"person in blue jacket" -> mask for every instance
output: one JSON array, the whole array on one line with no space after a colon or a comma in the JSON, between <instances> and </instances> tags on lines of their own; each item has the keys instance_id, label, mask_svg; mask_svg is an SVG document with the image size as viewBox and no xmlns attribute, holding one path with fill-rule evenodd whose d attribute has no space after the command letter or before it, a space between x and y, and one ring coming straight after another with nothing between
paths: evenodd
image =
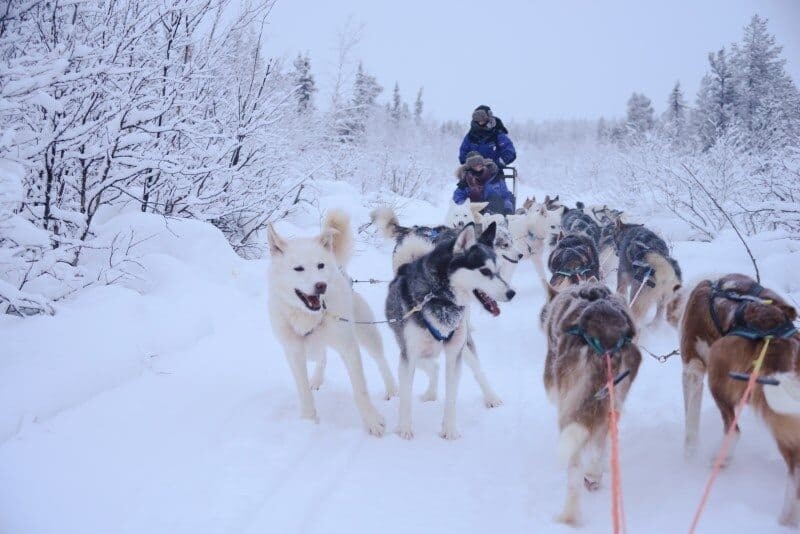
<instances>
[{"instance_id":1,"label":"person in blue jacket","mask_svg":"<svg viewBox=\"0 0 800 534\"><path fill-rule=\"evenodd\" d=\"M481 105L474 110L469 132L465 136L460 147L459 160L461 164L465 163L469 152L476 151L485 157L493 160L500 169L512 163L516 157L515 149L508 135L508 131L500 119L494 116L489 106Z\"/></svg>"},{"instance_id":2,"label":"person in blue jacket","mask_svg":"<svg viewBox=\"0 0 800 534\"><path fill-rule=\"evenodd\" d=\"M513 214L514 198L511 192L507 189L503 174L492 159L483 157L480 153L474 151L467 154L464 164L457 168L456 173L458 180L457 187L453 194L453 201L457 204L462 204L468 199L472 202L489 202L488 206L484 209L484 213Z\"/></svg>"}]
</instances>

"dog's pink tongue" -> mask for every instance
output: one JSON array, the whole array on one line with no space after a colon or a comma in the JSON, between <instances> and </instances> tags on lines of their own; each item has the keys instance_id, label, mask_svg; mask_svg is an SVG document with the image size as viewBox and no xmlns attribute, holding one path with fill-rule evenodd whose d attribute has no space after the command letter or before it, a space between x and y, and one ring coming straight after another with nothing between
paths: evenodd
<instances>
[{"instance_id":1,"label":"dog's pink tongue","mask_svg":"<svg viewBox=\"0 0 800 534\"><path fill-rule=\"evenodd\" d=\"M489 303L489 307L488 311L495 317L500 315L500 309L496 301L492 300Z\"/></svg>"},{"instance_id":2,"label":"dog's pink tongue","mask_svg":"<svg viewBox=\"0 0 800 534\"><path fill-rule=\"evenodd\" d=\"M312 308L316 308L320 306L320 301L319 296L315 295L308 295L307 298L309 303Z\"/></svg>"}]
</instances>

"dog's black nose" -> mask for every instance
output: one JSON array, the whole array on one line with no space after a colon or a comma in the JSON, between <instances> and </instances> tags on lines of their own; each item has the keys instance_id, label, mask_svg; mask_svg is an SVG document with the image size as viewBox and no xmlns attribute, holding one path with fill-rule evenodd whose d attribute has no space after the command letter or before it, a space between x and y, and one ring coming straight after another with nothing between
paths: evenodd
<instances>
[{"instance_id":1,"label":"dog's black nose","mask_svg":"<svg viewBox=\"0 0 800 534\"><path fill-rule=\"evenodd\" d=\"M314 288L317 295L320 295L325 293L327 289L327 284L323 282L319 282L315 284Z\"/></svg>"},{"instance_id":2,"label":"dog's black nose","mask_svg":"<svg viewBox=\"0 0 800 534\"><path fill-rule=\"evenodd\" d=\"M518 253L518 259L522 259L523 258L523 254L522 253Z\"/></svg>"},{"instance_id":3,"label":"dog's black nose","mask_svg":"<svg viewBox=\"0 0 800 534\"><path fill-rule=\"evenodd\" d=\"M506 297L507 297L509 301L514 297L516 293L513 289L509 289L506 293Z\"/></svg>"}]
</instances>

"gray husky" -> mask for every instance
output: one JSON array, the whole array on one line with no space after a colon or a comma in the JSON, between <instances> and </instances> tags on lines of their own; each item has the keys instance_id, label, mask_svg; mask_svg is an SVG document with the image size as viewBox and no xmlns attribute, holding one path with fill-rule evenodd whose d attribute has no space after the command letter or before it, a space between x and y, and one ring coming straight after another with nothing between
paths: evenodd
<instances>
[{"instance_id":1,"label":"gray husky","mask_svg":"<svg viewBox=\"0 0 800 534\"><path fill-rule=\"evenodd\" d=\"M441 437L454 440L460 436L456 426L455 407L462 355L469 352L469 305L474 295L494 316L500 312L495 299L508 302L516 294L500 276L498 259L492 247L497 227L492 223L476 240L474 225L468 225L453 238L442 239L432 251L413 261L402 265L390 285L386 302L386 316L396 336L400 349L399 372L399 435L406 440L413 437L411 421L411 401L414 372L419 360L432 360L444 349L446 360L445 374L446 398Z\"/></svg>"},{"instance_id":2,"label":"gray husky","mask_svg":"<svg viewBox=\"0 0 800 534\"><path fill-rule=\"evenodd\" d=\"M666 243L652 231L642 225L624 223L620 220L616 221L613 237L616 244L619 258L617 292L624 297L631 299L631 310L635 320L639 323L654 302L657 306L655 320L663 318L667 302L681 286L681 271L678 264L670 255ZM639 291L641 285L645 286ZM626 295L630 290L630 296Z\"/></svg>"}]
</instances>

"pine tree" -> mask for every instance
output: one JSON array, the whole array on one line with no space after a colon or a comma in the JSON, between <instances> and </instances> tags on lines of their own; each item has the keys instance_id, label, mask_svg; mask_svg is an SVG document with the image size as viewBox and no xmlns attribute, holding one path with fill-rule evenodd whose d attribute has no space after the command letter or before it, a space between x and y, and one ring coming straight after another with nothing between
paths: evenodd
<instances>
[{"instance_id":1,"label":"pine tree","mask_svg":"<svg viewBox=\"0 0 800 534\"><path fill-rule=\"evenodd\" d=\"M626 124L633 134L640 135L651 130L654 125L654 111L651 101L643 94L633 93L627 104L627 113Z\"/></svg>"},{"instance_id":2,"label":"pine tree","mask_svg":"<svg viewBox=\"0 0 800 534\"><path fill-rule=\"evenodd\" d=\"M671 140L673 146L678 146L684 144L686 140L687 122L687 106L678 80L667 98L667 107L662 118L665 135Z\"/></svg>"},{"instance_id":3,"label":"pine tree","mask_svg":"<svg viewBox=\"0 0 800 534\"><path fill-rule=\"evenodd\" d=\"M424 107L422 97L423 93L423 89L421 86L417 94L414 106L414 116L415 122L419 123L421 120Z\"/></svg>"},{"instance_id":4,"label":"pine tree","mask_svg":"<svg viewBox=\"0 0 800 534\"><path fill-rule=\"evenodd\" d=\"M396 81L393 92L391 108L390 109L390 114L392 118L395 122L399 122L402 114L402 104L399 87L399 83Z\"/></svg>"},{"instance_id":5,"label":"pine tree","mask_svg":"<svg viewBox=\"0 0 800 534\"><path fill-rule=\"evenodd\" d=\"M710 70L703 78L698 92L693 122L695 133L703 150L707 150L716 143L716 141L726 133L733 119L735 92L733 74L729 60L723 47L716 54L709 53Z\"/></svg>"},{"instance_id":6,"label":"pine tree","mask_svg":"<svg viewBox=\"0 0 800 534\"><path fill-rule=\"evenodd\" d=\"M609 140L610 131L605 118L601 116L597 123L597 131L596 133L598 142L604 143Z\"/></svg>"},{"instance_id":7,"label":"pine tree","mask_svg":"<svg viewBox=\"0 0 800 534\"><path fill-rule=\"evenodd\" d=\"M800 99L797 88L785 71L785 59L781 58L782 47L776 44L775 37L768 32L767 20L755 14L745 28L742 42L733 45L732 60L735 86L734 105L737 132L742 138L749 151L763 151L795 141L800 133Z\"/></svg>"},{"instance_id":8,"label":"pine tree","mask_svg":"<svg viewBox=\"0 0 800 534\"><path fill-rule=\"evenodd\" d=\"M311 74L310 59L308 55L299 54L293 63L294 69L292 76L293 81L296 87L295 92L298 104L297 107L299 113L305 113L314 109L313 100L313 95L317 90L313 75Z\"/></svg>"},{"instance_id":9,"label":"pine tree","mask_svg":"<svg viewBox=\"0 0 800 534\"><path fill-rule=\"evenodd\" d=\"M343 140L351 140L356 136L363 134L366 128L366 124L369 118L372 114L376 105L376 99L383 89L378 83L376 78L364 71L363 65L360 61L358 67L354 82L351 112L347 121L345 129L341 132Z\"/></svg>"}]
</instances>

